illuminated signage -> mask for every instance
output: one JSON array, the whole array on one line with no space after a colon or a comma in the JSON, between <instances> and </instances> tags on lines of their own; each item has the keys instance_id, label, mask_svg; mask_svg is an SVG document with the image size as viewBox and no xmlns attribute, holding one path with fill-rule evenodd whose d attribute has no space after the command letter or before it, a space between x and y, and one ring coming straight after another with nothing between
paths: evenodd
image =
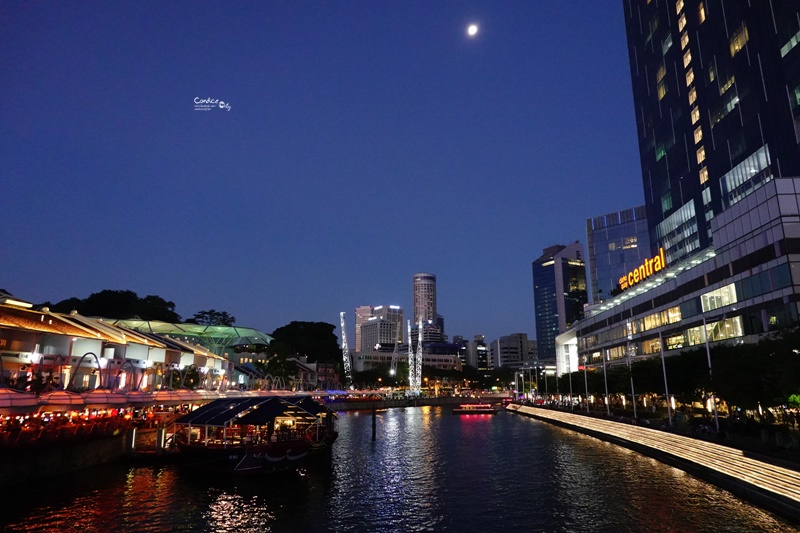
<instances>
[{"instance_id":1,"label":"illuminated signage","mask_svg":"<svg viewBox=\"0 0 800 533\"><path fill-rule=\"evenodd\" d=\"M623 291L641 282L647 278L660 271L666 267L666 263L664 249L660 248L658 254L652 258L645 259L644 263L626 275L622 276L619 280L620 289Z\"/></svg>"}]
</instances>

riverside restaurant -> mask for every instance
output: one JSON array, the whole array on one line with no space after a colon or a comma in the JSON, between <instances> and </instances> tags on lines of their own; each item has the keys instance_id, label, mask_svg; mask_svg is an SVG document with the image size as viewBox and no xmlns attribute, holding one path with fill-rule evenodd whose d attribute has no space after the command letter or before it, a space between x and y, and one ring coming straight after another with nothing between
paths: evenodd
<instances>
[{"instance_id":1,"label":"riverside restaurant","mask_svg":"<svg viewBox=\"0 0 800 533\"><path fill-rule=\"evenodd\" d=\"M271 390L280 384L244 363L252 362L252 347L267 345L272 338L261 332L250 328L180 324L138 320L122 321L82 316L74 311L69 314L53 313L47 307L34 311L32 304L4 295L0 299L0 446L23 446L112 434L128 427L163 427L182 414L219 398L291 394L287 391Z\"/></svg>"}]
</instances>

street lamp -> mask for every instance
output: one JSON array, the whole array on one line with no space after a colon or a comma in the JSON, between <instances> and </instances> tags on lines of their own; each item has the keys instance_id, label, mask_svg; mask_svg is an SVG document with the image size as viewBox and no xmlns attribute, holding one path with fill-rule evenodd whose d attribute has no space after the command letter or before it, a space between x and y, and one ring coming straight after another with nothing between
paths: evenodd
<instances>
[{"instance_id":1,"label":"street lamp","mask_svg":"<svg viewBox=\"0 0 800 533\"><path fill-rule=\"evenodd\" d=\"M572 383L571 368L571 355L568 349L567 351L567 364L569 377L570 395L569 393L570 410L574 410L573 393Z\"/></svg>"},{"instance_id":2,"label":"street lamp","mask_svg":"<svg viewBox=\"0 0 800 533\"><path fill-rule=\"evenodd\" d=\"M589 405L588 384L587 371L587 356L583 356L584 369L585 387L585 394L586 400L587 414L588 414L590 410Z\"/></svg>"},{"instance_id":3,"label":"street lamp","mask_svg":"<svg viewBox=\"0 0 800 533\"><path fill-rule=\"evenodd\" d=\"M664 376L665 388L666 400L668 413L669 425L672 426L672 412L670 402L670 397L668 389L668 384L666 371L665 364L665 358L663 346L663 341L661 332L659 332L659 343L662 362L662 367Z\"/></svg>"},{"instance_id":4,"label":"street lamp","mask_svg":"<svg viewBox=\"0 0 800 533\"><path fill-rule=\"evenodd\" d=\"M634 418L636 421L637 417L637 410L635 394L633 377L632 370L632 364L631 359L632 353L635 349L634 345L629 343L628 350L628 366L629 370L631 387Z\"/></svg>"},{"instance_id":5,"label":"street lamp","mask_svg":"<svg viewBox=\"0 0 800 533\"><path fill-rule=\"evenodd\" d=\"M707 318L703 317L703 325L708 364L709 372L710 384L713 388L713 383L712 368L709 344L708 339L708 332L706 324L706 319ZM719 427L718 416L715 393L712 390L711 397L713 404L713 408L715 424L717 433L719 433Z\"/></svg>"},{"instance_id":6,"label":"street lamp","mask_svg":"<svg viewBox=\"0 0 800 533\"><path fill-rule=\"evenodd\" d=\"M605 384L605 401L607 409L607 415L610 416L610 404L608 396L607 376L606 367L606 357L608 353L606 349L605 353L602 353L603 359L604 382Z\"/></svg>"}]
</instances>

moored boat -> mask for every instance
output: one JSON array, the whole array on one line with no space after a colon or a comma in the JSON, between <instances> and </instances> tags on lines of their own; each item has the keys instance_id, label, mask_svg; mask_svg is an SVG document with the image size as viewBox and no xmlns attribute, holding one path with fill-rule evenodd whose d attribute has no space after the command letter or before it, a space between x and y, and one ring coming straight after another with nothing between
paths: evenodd
<instances>
[{"instance_id":1,"label":"moored boat","mask_svg":"<svg viewBox=\"0 0 800 533\"><path fill-rule=\"evenodd\" d=\"M308 455L329 450L338 435L333 426L333 412L315 402L308 396L279 396L218 399L176 420L176 438L177 446L184 463L215 471L234 472L272 472L293 469L303 464Z\"/></svg>"},{"instance_id":2,"label":"moored boat","mask_svg":"<svg viewBox=\"0 0 800 533\"><path fill-rule=\"evenodd\" d=\"M452 410L453 414L494 414L499 410L496 406L489 404L480 404L462 404Z\"/></svg>"}]
</instances>

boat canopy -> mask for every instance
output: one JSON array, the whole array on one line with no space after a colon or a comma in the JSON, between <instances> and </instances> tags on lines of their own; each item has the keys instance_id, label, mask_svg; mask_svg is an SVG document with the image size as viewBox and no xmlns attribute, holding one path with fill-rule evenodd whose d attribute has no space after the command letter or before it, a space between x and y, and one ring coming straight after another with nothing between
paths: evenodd
<instances>
[{"instance_id":1,"label":"boat canopy","mask_svg":"<svg viewBox=\"0 0 800 533\"><path fill-rule=\"evenodd\" d=\"M187 425L202 425L222 427L232 424L257 425L264 425L272 421L279 416L285 416L297 419L316 420L318 413L324 411L324 407L318 404L306 396L297 397L260 397L228 398L216 400L201 407L179 418L175 423ZM306 403L305 400L312 402L316 407ZM316 412L311 410L318 408Z\"/></svg>"}]
</instances>

